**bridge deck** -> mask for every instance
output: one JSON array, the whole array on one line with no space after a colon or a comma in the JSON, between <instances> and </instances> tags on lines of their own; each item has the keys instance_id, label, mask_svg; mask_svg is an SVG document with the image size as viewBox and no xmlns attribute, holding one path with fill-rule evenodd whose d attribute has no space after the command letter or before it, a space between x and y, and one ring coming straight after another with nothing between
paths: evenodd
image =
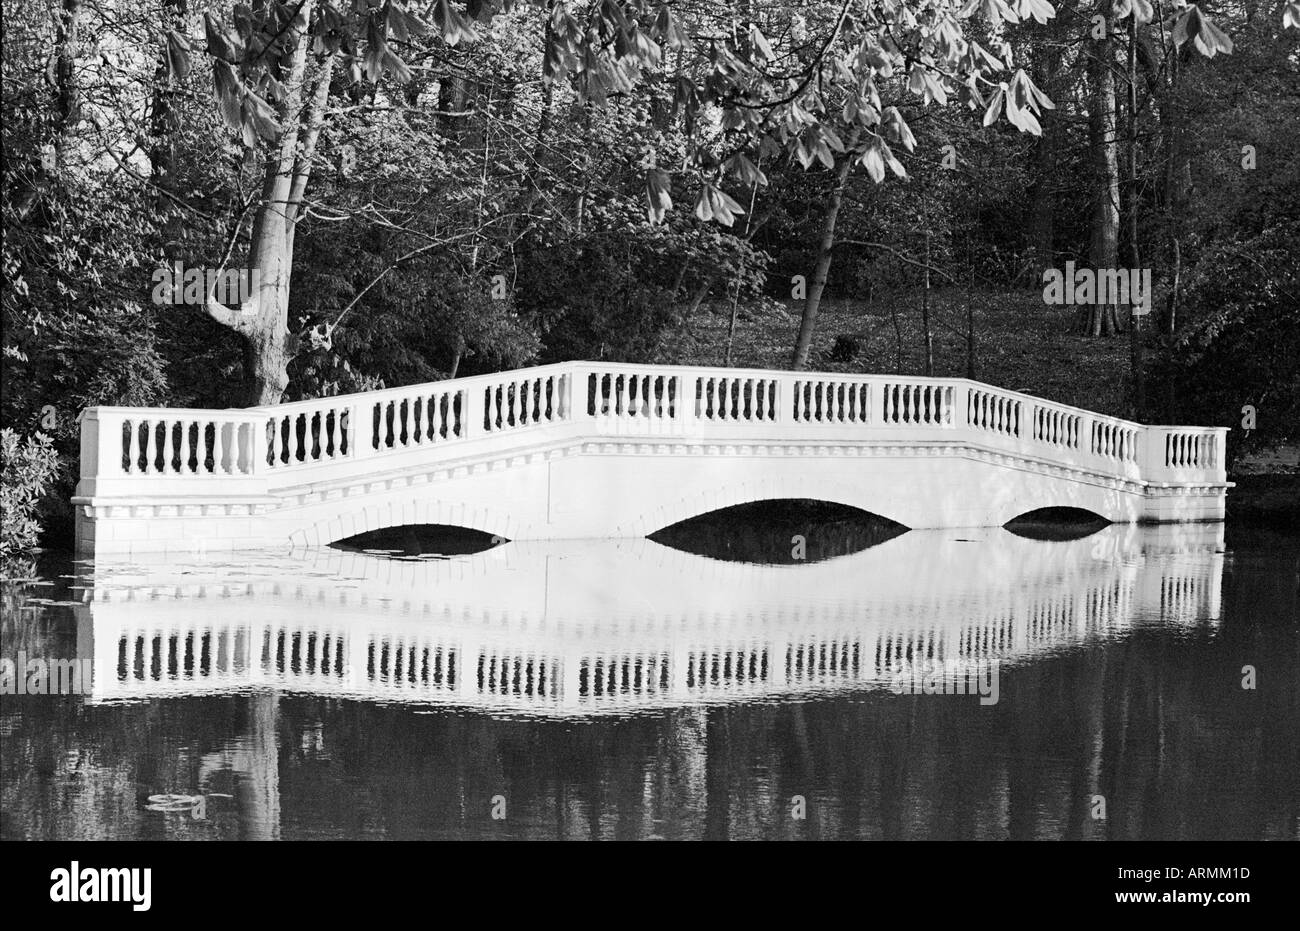
<instances>
[{"instance_id":1,"label":"bridge deck","mask_svg":"<svg viewBox=\"0 0 1300 931\"><path fill-rule=\"evenodd\" d=\"M378 527L416 523L457 523L516 539L638 535L715 507L768 497L813 497L860 506L912 526L990 526L1040 506L1079 505L1116 521L1221 520L1226 487L1223 457L1226 428L1147 426L963 379L572 362L508 372L244 410L89 408L81 414L81 475L76 494L79 551L91 554L318 545Z\"/></svg>"}]
</instances>

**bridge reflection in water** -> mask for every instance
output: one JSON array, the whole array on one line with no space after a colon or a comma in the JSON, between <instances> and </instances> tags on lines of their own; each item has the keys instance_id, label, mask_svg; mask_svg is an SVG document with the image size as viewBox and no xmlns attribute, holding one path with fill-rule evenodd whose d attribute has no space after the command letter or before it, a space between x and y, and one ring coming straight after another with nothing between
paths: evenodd
<instances>
[{"instance_id":1,"label":"bridge reflection in water","mask_svg":"<svg viewBox=\"0 0 1300 931\"><path fill-rule=\"evenodd\" d=\"M226 562L144 567L100 563L86 587L78 614L78 655L94 657L93 702L248 692L287 692L371 701L464 707L514 715L587 716L726 702L767 700L882 687L899 670L940 662L950 669L1021 663L1098 638L1116 638L1144 625L1216 625L1220 614L1223 525L1181 524L1155 527L1113 526L1078 541L1046 542L1023 539L1001 529L911 532L858 553L804 565L730 563L673 550L647 540L510 543L474 555L449 559L397 559L328 550L257 567Z\"/></svg>"}]
</instances>

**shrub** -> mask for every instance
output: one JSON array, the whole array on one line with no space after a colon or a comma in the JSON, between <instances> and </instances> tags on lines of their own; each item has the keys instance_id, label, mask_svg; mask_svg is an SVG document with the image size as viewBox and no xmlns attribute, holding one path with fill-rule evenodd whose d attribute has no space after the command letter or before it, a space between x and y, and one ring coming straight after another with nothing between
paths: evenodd
<instances>
[{"instance_id":1,"label":"shrub","mask_svg":"<svg viewBox=\"0 0 1300 931\"><path fill-rule=\"evenodd\" d=\"M0 429L0 570L5 569L11 560L29 553L36 545L41 530L34 514L41 498L60 470L58 457L48 436L38 433L33 437L21 438L13 429Z\"/></svg>"}]
</instances>

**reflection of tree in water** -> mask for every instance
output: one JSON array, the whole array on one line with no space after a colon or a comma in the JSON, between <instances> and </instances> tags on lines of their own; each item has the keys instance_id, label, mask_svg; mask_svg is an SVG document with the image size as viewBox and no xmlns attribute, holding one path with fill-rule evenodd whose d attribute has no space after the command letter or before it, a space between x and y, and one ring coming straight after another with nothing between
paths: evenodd
<instances>
[{"instance_id":1,"label":"reflection of tree in water","mask_svg":"<svg viewBox=\"0 0 1300 931\"><path fill-rule=\"evenodd\" d=\"M818 561L859 552L905 533L907 528L890 520L847 506L812 500L779 500L748 503L722 509L681 522L650 535L651 540L689 553L732 561L762 564L792 564Z\"/></svg>"}]
</instances>

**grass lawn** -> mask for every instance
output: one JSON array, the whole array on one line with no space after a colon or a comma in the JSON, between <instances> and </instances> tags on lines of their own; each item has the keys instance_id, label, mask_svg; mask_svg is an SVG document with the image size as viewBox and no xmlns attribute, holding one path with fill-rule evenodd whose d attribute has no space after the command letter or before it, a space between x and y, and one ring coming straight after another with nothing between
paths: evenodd
<instances>
[{"instance_id":1,"label":"grass lawn","mask_svg":"<svg viewBox=\"0 0 1300 931\"><path fill-rule=\"evenodd\" d=\"M1077 333L1076 308L1045 305L1039 290L998 293L979 292L972 295L975 336L975 377L982 382L1107 414L1127 417L1128 334L1093 339ZM818 322L810 368L815 370L881 374L923 374L924 362L920 291L912 291L866 302L845 298L824 298ZM790 300L776 311L739 311L731 364L738 366L785 369L796 337L802 302ZM663 362L722 366L725 357L730 308L724 301L702 308L696 319L666 342ZM966 296L962 291L933 290L930 295L935 376L966 375ZM830 362L830 350L841 333L858 338L859 352L852 362ZM898 334L889 309L897 310Z\"/></svg>"}]
</instances>

